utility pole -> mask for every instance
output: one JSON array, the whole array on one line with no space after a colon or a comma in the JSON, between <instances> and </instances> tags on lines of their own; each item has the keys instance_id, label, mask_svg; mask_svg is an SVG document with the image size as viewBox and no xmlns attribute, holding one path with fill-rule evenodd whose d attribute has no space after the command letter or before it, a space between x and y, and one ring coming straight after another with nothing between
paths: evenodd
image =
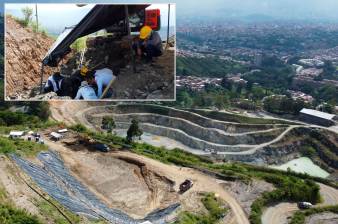
<instances>
[{"instance_id":1,"label":"utility pole","mask_svg":"<svg viewBox=\"0 0 338 224\"><path fill-rule=\"evenodd\" d=\"M166 50L169 46L169 33L170 19L170 2L168 5L168 15L167 30L167 37Z\"/></svg>"},{"instance_id":2,"label":"utility pole","mask_svg":"<svg viewBox=\"0 0 338 224\"><path fill-rule=\"evenodd\" d=\"M37 4L35 4L35 8L36 14L35 13L36 19L36 32L38 32L38 15L37 8Z\"/></svg>"},{"instance_id":3,"label":"utility pole","mask_svg":"<svg viewBox=\"0 0 338 224\"><path fill-rule=\"evenodd\" d=\"M128 35L129 43L130 50L132 54L131 53L132 60L132 64L133 72L136 73L135 57L133 52L131 34L131 30L129 22L129 10L128 5L125 5L125 23Z\"/></svg>"}]
</instances>

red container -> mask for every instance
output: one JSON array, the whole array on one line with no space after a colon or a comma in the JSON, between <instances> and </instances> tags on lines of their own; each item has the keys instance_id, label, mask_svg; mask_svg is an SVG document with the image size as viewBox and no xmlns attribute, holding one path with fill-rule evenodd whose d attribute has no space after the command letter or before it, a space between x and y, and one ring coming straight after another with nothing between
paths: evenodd
<instances>
[{"instance_id":1,"label":"red container","mask_svg":"<svg viewBox=\"0 0 338 224\"><path fill-rule=\"evenodd\" d=\"M146 10L145 17L145 24L149 26L154 30L156 31L160 30L161 22L160 9L149 9L151 10Z\"/></svg>"}]
</instances>

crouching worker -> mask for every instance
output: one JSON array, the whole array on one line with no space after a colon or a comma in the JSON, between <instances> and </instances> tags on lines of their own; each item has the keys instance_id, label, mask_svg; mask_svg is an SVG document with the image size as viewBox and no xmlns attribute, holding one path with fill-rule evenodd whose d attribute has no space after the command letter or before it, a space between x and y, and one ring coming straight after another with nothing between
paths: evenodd
<instances>
[{"instance_id":1,"label":"crouching worker","mask_svg":"<svg viewBox=\"0 0 338 224\"><path fill-rule=\"evenodd\" d=\"M139 40L135 43L133 44L133 48L138 56L143 57L145 57L146 61L147 62L151 62L153 58L153 57L157 57L162 55L163 52L162 41L158 32L151 30L153 29L149 26L143 26L140 31Z\"/></svg>"},{"instance_id":2,"label":"crouching worker","mask_svg":"<svg viewBox=\"0 0 338 224\"><path fill-rule=\"evenodd\" d=\"M57 95L60 95L61 90L61 86L63 78L59 72L57 72L50 76L49 76L47 81L44 87L43 91L44 93L53 92L57 93Z\"/></svg>"},{"instance_id":3,"label":"crouching worker","mask_svg":"<svg viewBox=\"0 0 338 224\"><path fill-rule=\"evenodd\" d=\"M94 85L96 82L97 88L97 97L100 98L101 98L102 94L106 87L108 87L112 81L114 81L116 78L117 77L113 75L113 71L112 70L107 68L103 68L103 69L96 70L94 71L89 71L86 78L89 84ZM112 96L112 91L110 88L106 93L104 97L108 97L108 98Z\"/></svg>"},{"instance_id":4,"label":"crouching worker","mask_svg":"<svg viewBox=\"0 0 338 224\"><path fill-rule=\"evenodd\" d=\"M78 90L77 94L75 98L77 100L82 99L87 100L91 100L98 99L98 97L96 95L95 91L91 85L89 85L87 81L82 81L81 84L80 88Z\"/></svg>"}]
</instances>

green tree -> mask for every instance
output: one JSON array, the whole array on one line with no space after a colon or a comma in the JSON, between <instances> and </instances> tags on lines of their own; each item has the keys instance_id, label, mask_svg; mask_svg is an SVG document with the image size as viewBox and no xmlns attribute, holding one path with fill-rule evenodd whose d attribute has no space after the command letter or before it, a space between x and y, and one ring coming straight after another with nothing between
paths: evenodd
<instances>
[{"instance_id":1,"label":"green tree","mask_svg":"<svg viewBox=\"0 0 338 224\"><path fill-rule=\"evenodd\" d=\"M29 108L28 113L34 115L38 117L42 120L44 121L48 120L49 117L51 113L50 111L48 102L41 102L35 101L37 102L29 102L28 105Z\"/></svg>"},{"instance_id":2,"label":"green tree","mask_svg":"<svg viewBox=\"0 0 338 224\"><path fill-rule=\"evenodd\" d=\"M191 107L193 103L193 100L188 92L184 90L182 90L177 92L177 104L178 102L179 106L186 107Z\"/></svg>"},{"instance_id":3,"label":"green tree","mask_svg":"<svg viewBox=\"0 0 338 224\"><path fill-rule=\"evenodd\" d=\"M111 133L116 126L115 122L113 118L114 117L106 116L102 118L102 128L106 130L107 130L107 132Z\"/></svg>"},{"instance_id":4,"label":"green tree","mask_svg":"<svg viewBox=\"0 0 338 224\"><path fill-rule=\"evenodd\" d=\"M232 88L232 82L225 77L225 78L222 79L221 84L222 87L230 91Z\"/></svg>"},{"instance_id":5,"label":"green tree","mask_svg":"<svg viewBox=\"0 0 338 224\"><path fill-rule=\"evenodd\" d=\"M29 7L25 7L21 9L22 12L24 16L23 24L25 27L31 22L33 13L33 9Z\"/></svg>"},{"instance_id":6,"label":"green tree","mask_svg":"<svg viewBox=\"0 0 338 224\"><path fill-rule=\"evenodd\" d=\"M328 103L324 103L320 106L320 110L327 113L334 113L334 106Z\"/></svg>"},{"instance_id":7,"label":"green tree","mask_svg":"<svg viewBox=\"0 0 338 224\"><path fill-rule=\"evenodd\" d=\"M132 119L131 124L127 132L127 136L126 138L128 142L132 142L132 141L134 137L138 137L141 138L141 136L143 133L143 131L139 128L139 124L137 120L136 119Z\"/></svg>"}]
</instances>

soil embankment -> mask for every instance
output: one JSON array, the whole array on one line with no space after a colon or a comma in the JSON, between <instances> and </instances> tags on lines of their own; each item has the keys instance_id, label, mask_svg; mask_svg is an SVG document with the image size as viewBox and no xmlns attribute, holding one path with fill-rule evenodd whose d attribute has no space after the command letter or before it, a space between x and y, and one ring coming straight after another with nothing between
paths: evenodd
<instances>
[{"instance_id":1,"label":"soil embankment","mask_svg":"<svg viewBox=\"0 0 338 224\"><path fill-rule=\"evenodd\" d=\"M6 31L5 35L6 55L5 67L6 85L6 93L7 99L20 99L24 95L29 94L30 90L39 84L40 80L41 61L48 51L54 40L50 37L41 33L36 33L30 28L26 28L22 26L11 16L6 16ZM54 71L50 68L45 68L45 78Z\"/></svg>"}]
</instances>

